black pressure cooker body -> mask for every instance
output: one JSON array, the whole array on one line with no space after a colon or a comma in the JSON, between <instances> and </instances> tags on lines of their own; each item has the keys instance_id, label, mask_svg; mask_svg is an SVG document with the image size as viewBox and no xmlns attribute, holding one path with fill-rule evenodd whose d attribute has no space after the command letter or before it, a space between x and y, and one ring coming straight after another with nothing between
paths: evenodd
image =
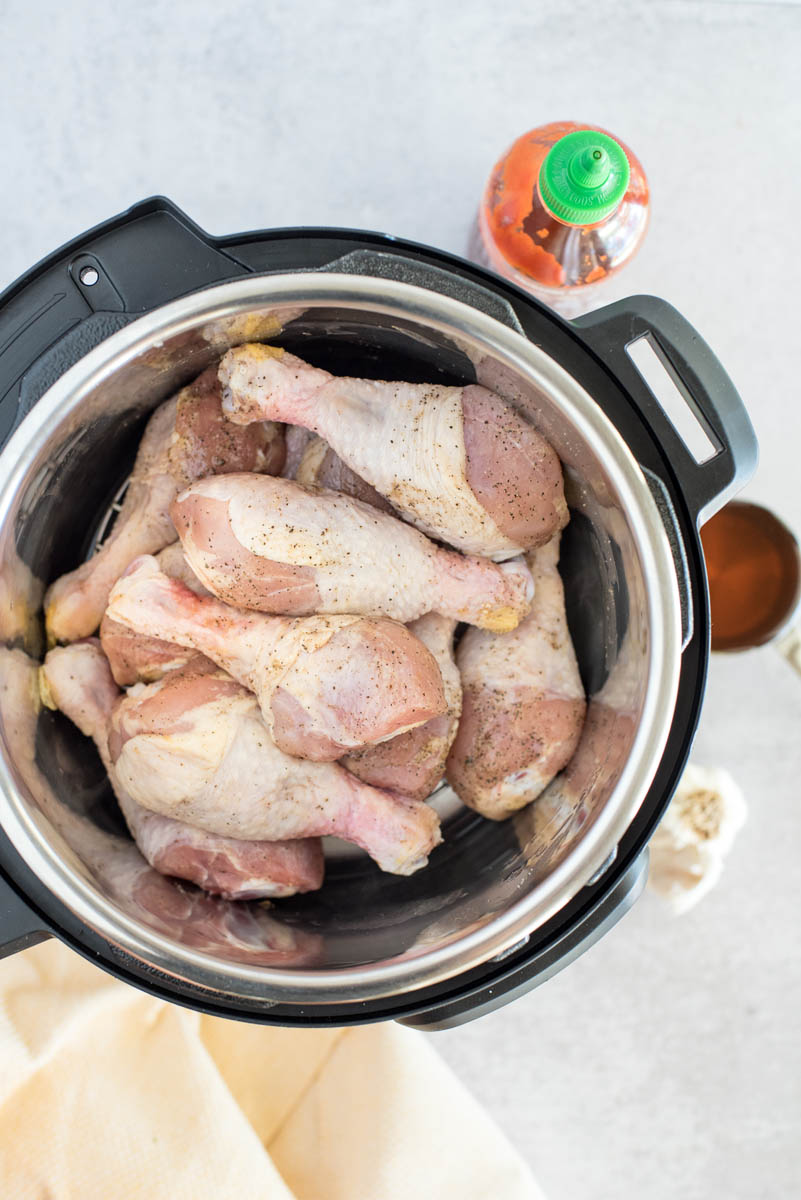
<instances>
[{"instance_id":1,"label":"black pressure cooker body","mask_svg":"<svg viewBox=\"0 0 801 1200\"><path fill-rule=\"evenodd\" d=\"M394 1018L419 1028L444 1028L483 1014L544 981L587 948L620 918L641 892L647 875L647 843L673 793L689 753L703 697L709 651L709 611L704 563L697 529L700 517L738 490L754 470L757 444L740 400L716 359L691 327L666 303L646 296L623 301L568 323L511 284L457 257L407 241L373 233L322 228L274 230L220 238L210 238L169 201L155 197L81 236L34 267L0 296L0 448L56 380L105 339L138 318L178 297L250 275L342 269L402 280L448 294L520 330L579 382L623 437L643 471L668 531L679 586L683 643L674 714L661 762L636 816L604 866L554 917L493 959L432 986L361 1003L285 1003L252 995L242 1000L161 972L94 931L35 876L0 829L0 953L10 953L53 935L120 978L161 997L214 1014L282 1025L338 1025ZM626 347L646 336L713 445L710 459L698 464L631 360ZM569 622L583 667L582 641L594 635L587 617L593 597L572 598L567 587ZM562 555L569 573L571 539L583 536L579 522L566 531ZM68 547L62 570L74 565L78 547ZM464 382L465 362L454 363L454 382ZM383 363L383 378L392 377L392 360ZM600 681L584 678L590 692Z\"/></svg>"}]
</instances>

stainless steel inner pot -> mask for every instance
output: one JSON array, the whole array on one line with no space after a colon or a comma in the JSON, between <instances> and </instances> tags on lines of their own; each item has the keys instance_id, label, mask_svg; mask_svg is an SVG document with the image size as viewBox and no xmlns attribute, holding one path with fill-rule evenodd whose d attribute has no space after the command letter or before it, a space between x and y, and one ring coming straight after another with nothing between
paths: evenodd
<instances>
[{"instance_id":1,"label":"stainless steel inner pot","mask_svg":"<svg viewBox=\"0 0 801 1200\"><path fill-rule=\"evenodd\" d=\"M626 444L594 401L565 370L521 333L451 297L386 278L303 272L249 277L186 296L147 314L103 342L56 381L18 428L0 458L0 562L20 629L39 605L42 587L84 557L131 464L146 414L234 343L274 339L331 370L384 378L486 383L517 405L554 444L564 463L573 522L564 540L563 568L583 677L592 695L584 737L570 769L516 819L494 824L465 809L444 786L432 798L443 815L444 841L427 868L407 880L382 874L358 851L337 854L321 893L263 905L234 904L208 898L151 871L128 838L93 747L60 715L37 709L35 625L28 630L27 650L2 648L0 824L28 867L81 921L124 954L168 976L227 997L303 1004L360 1003L408 992L450 979L505 953L564 907L606 862L636 814L662 755L673 716L682 650L679 591L669 541L646 479ZM575 629L576 613L588 624L577 594L596 597L590 629Z\"/></svg>"}]
</instances>

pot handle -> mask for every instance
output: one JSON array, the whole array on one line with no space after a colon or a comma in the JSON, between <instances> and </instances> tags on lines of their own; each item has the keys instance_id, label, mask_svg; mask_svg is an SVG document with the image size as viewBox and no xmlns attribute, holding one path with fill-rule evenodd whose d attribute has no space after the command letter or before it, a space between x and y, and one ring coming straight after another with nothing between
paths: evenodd
<instances>
[{"instance_id":1,"label":"pot handle","mask_svg":"<svg viewBox=\"0 0 801 1200\"><path fill-rule=\"evenodd\" d=\"M17 280L0 298L0 381L11 380L6 394L0 386L0 447L51 384L99 343L142 314L185 293L249 273L249 268L233 257L167 198L156 196L142 202L66 244Z\"/></svg>"},{"instance_id":2,"label":"pot handle","mask_svg":"<svg viewBox=\"0 0 801 1200\"><path fill-rule=\"evenodd\" d=\"M0 874L0 959L30 947L48 939L52 934L43 919L24 902L6 879Z\"/></svg>"},{"instance_id":3,"label":"pot handle","mask_svg":"<svg viewBox=\"0 0 801 1200\"><path fill-rule=\"evenodd\" d=\"M609 931L632 906L644 889L648 873L648 851L647 846L626 869L609 893L596 902L579 922L569 928L543 949L526 958L524 948L517 954L509 954L507 968L488 981L486 975L473 991L465 991L455 1000L437 1004L400 1020L401 1024L424 1031L438 1031L453 1028L493 1011L542 984L576 959Z\"/></svg>"},{"instance_id":4,"label":"pot handle","mask_svg":"<svg viewBox=\"0 0 801 1200\"><path fill-rule=\"evenodd\" d=\"M663 445L686 501L699 525L713 515L746 484L756 468L758 449L754 431L740 396L715 355L693 327L674 307L657 297L643 295L627 298L582 316L571 322L625 387L628 393ZM712 444L712 454L704 461L697 461L628 352L632 344L646 337L669 378Z\"/></svg>"}]
</instances>

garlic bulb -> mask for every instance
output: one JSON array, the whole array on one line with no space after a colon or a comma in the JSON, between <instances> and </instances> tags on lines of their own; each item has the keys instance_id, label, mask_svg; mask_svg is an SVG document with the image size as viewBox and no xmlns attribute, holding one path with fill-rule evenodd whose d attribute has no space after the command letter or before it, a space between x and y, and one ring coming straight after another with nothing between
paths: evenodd
<instances>
[{"instance_id":1,"label":"garlic bulb","mask_svg":"<svg viewBox=\"0 0 801 1200\"><path fill-rule=\"evenodd\" d=\"M695 905L717 882L722 872L723 862L746 818L747 808L741 791L728 772L723 769L688 764L675 794L650 843L649 887L667 901L676 915L685 912Z\"/></svg>"}]
</instances>

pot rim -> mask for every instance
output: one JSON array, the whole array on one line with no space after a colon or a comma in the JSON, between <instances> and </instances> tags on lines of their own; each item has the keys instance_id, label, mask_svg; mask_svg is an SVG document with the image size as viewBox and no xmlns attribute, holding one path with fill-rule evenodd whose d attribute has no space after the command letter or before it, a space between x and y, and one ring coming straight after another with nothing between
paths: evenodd
<instances>
[{"instance_id":1,"label":"pot rim","mask_svg":"<svg viewBox=\"0 0 801 1200\"><path fill-rule=\"evenodd\" d=\"M102 342L58 379L23 420L0 455L0 535L46 436L96 387L155 343L258 307L315 307L366 308L388 318L415 320L487 352L523 374L555 400L582 439L591 443L625 508L645 578L650 581L646 596L650 634L645 698L632 748L617 784L583 838L533 890L483 926L434 950L360 966L315 971L236 964L176 943L116 910L58 854L21 798L5 755L0 756L0 824L28 867L77 918L113 946L169 976L219 994L277 1003L359 1003L435 985L482 965L519 944L574 897L601 868L637 813L661 759L673 716L680 668L681 634L679 593L669 542L648 484L628 445L586 390L536 344L492 317L441 293L393 280L328 272L321 274L298 272L252 276L197 291L149 312Z\"/></svg>"}]
</instances>

